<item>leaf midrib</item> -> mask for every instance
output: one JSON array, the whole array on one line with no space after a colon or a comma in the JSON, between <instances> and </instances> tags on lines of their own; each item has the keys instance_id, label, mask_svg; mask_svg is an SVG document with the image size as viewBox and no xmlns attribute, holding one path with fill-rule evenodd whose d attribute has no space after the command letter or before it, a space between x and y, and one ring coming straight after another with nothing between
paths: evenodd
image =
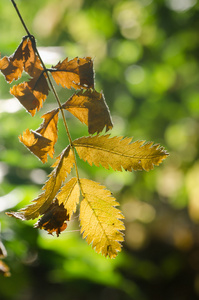
<instances>
[{"instance_id":1,"label":"leaf midrib","mask_svg":"<svg viewBox=\"0 0 199 300\"><path fill-rule=\"evenodd\" d=\"M157 158L159 156L164 156L162 157L166 156L166 153L162 152L159 153L159 155L154 155L140 156L142 157L138 156L135 156L129 155L114 151L115 150L111 150L99 147L100 146L95 146L86 144L82 144L78 143L79 144L74 143L74 146L77 147L92 148L96 150L100 150L106 152L116 155L124 157L132 158L140 160L141 159L146 159Z\"/></svg>"},{"instance_id":2,"label":"leaf midrib","mask_svg":"<svg viewBox=\"0 0 199 300\"><path fill-rule=\"evenodd\" d=\"M91 204L91 200L90 202L86 197L86 196L84 198L84 199L90 207L92 211L92 213L90 217L91 220L92 215L93 213L98 221L98 224L100 224L100 228L101 226L103 232L106 237L109 244L111 245L111 241L106 233L106 232L103 226L102 227L102 222L100 222L99 218L96 213ZM85 193L85 195L88 195L91 197L93 197L93 195L88 193ZM99 202L101 199L100 197L95 196L96 200L97 198ZM98 226L96 226L95 231L97 227ZM108 212L107 210L106 213ZM90 220L89 223L90 225ZM98 208L97 210L99 210Z\"/></svg>"}]
</instances>

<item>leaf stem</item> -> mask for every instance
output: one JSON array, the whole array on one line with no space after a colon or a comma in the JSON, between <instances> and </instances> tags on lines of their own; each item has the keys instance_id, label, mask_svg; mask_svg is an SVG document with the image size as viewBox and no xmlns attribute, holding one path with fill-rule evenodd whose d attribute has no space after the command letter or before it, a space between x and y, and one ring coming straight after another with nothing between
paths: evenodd
<instances>
[{"instance_id":1,"label":"leaf stem","mask_svg":"<svg viewBox=\"0 0 199 300\"><path fill-rule=\"evenodd\" d=\"M59 97L55 89L51 79L48 73L48 70L45 65L40 55L36 46L36 43L35 38L29 31L22 17L14 0L11 0L12 3L15 9L24 28L26 32L32 43L33 48L37 55L40 60L41 64L43 68L49 83L51 90L52 91L57 102L62 115L63 120L64 124L67 134L70 146L72 150L74 157L75 164L75 168L78 184L81 191L82 195L84 195L80 182L79 171L78 172L77 161L75 151L75 150L71 136L69 130L64 113L61 102L60 103Z\"/></svg>"},{"instance_id":2,"label":"leaf stem","mask_svg":"<svg viewBox=\"0 0 199 300\"><path fill-rule=\"evenodd\" d=\"M30 37L31 35L27 27L26 26L24 21L20 13L16 4L14 0L11 0L12 3L18 15L25 30L28 36Z\"/></svg>"}]
</instances>

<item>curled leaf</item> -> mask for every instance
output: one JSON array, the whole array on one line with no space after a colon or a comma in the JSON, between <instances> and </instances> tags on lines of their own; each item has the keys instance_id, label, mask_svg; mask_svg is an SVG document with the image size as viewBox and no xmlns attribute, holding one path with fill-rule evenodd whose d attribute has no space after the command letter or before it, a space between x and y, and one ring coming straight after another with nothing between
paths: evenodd
<instances>
[{"instance_id":1,"label":"curled leaf","mask_svg":"<svg viewBox=\"0 0 199 300\"><path fill-rule=\"evenodd\" d=\"M52 145L51 147L52 141L44 137L40 134L35 131L29 131L29 129L27 129L24 133L23 131L23 136L21 135L19 136L19 140L32 152L44 163L47 161L47 154L50 153L51 153Z\"/></svg>"},{"instance_id":2,"label":"curled leaf","mask_svg":"<svg viewBox=\"0 0 199 300\"><path fill-rule=\"evenodd\" d=\"M36 77L27 82L24 82L18 85L13 86L10 90L10 93L15 96L31 115L34 116L36 112L37 111L38 111L42 108L43 104L47 97L49 92L49 88L45 77L43 73L40 71L39 75Z\"/></svg>"},{"instance_id":3,"label":"curled leaf","mask_svg":"<svg viewBox=\"0 0 199 300\"><path fill-rule=\"evenodd\" d=\"M94 164L97 166L102 165L105 169L113 168L113 170L122 171L122 168L129 171L136 170L144 170L148 171L154 168L154 165L159 165L169 154L161 147L157 144L153 144L153 142L145 143L145 141L136 141L132 143L132 138L114 137L110 138L110 135L103 135L101 136L97 135L95 136L83 137L75 140L73 143L80 158L87 162L91 165Z\"/></svg>"},{"instance_id":4,"label":"curled leaf","mask_svg":"<svg viewBox=\"0 0 199 300\"><path fill-rule=\"evenodd\" d=\"M56 232L57 236L58 237L60 233L66 229L67 227L67 223L65 222L69 220L69 218L67 212L67 211L64 207L63 203L59 204L57 200L57 198L48 208L44 213L43 215L38 221L35 225L35 228L39 228L48 231L49 234L53 234L53 232Z\"/></svg>"},{"instance_id":5,"label":"curled leaf","mask_svg":"<svg viewBox=\"0 0 199 300\"><path fill-rule=\"evenodd\" d=\"M32 46L32 42L34 41L34 39L31 41L28 37L29 36L25 36L17 49L14 53L14 54L8 57L7 56L3 57L0 61L0 69L1 71L4 75L7 81L7 82L11 83L13 80L17 80L22 76L22 72L25 70L30 76L35 77L33 76L38 76L38 71L44 69L41 67L41 63Z\"/></svg>"},{"instance_id":6,"label":"curled leaf","mask_svg":"<svg viewBox=\"0 0 199 300\"><path fill-rule=\"evenodd\" d=\"M54 146L56 142L58 137L57 130L58 117L59 109L55 109L43 115L42 117L44 120L39 129L36 130L36 132L40 134L44 137L52 141L51 146L49 153L48 151L48 153L52 159L54 152Z\"/></svg>"},{"instance_id":7,"label":"curled leaf","mask_svg":"<svg viewBox=\"0 0 199 300\"><path fill-rule=\"evenodd\" d=\"M3 57L0 61L0 69L1 71L4 75L7 81L7 82L11 83L14 80L16 80L20 78L22 74L24 66L24 62L25 60L29 55L28 50L30 50L26 47L27 45L27 37L24 37L22 41L17 49L14 54L8 57L7 56Z\"/></svg>"},{"instance_id":8,"label":"curled leaf","mask_svg":"<svg viewBox=\"0 0 199 300\"><path fill-rule=\"evenodd\" d=\"M41 64L41 62L35 50L36 45L35 44L35 40L32 36L32 40L28 39L26 47L28 48L27 54L28 53L25 57L24 55L24 71L28 73L31 77L35 78L40 76L41 72L42 71L44 70ZM34 48L33 46L34 43Z\"/></svg>"},{"instance_id":9,"label":"curled leaf","mask_svg":"<svg viewBox=\"0 0 199 300\"><path fill-rule=\"evenodd\" d=\"M54 150L54 146L57 140L57 129L58 115L59 109L55 109L55 110L49 112L41 117L45 119L44 120L39 129L30 132L28 128L23 134L23 136L19 136L20 141L32 152L44 163L47 161L47 155L48 153L51 158L53 158Z\"/></svg>"},{"instance_id":10,"label":"curled leaf","mask_svg":"<svg viewBox=\"0 0 199 300\"><path fill-rule=\"evenodd\" d=\"M88 243L88 244L92 244L92 248L94 248L97 253L101 252L103 256L108 256L111 258L116 258L118 251L121 251L121 246L120 242L124 241L123 235L124 234L120 231L125 229L123 222L120 220L124 218L120 210L115 207L119 205L112 196L110 191L107 190L105 186L103 186L96 182L86 179L80 179L80 182L83 193L84 198L81 203L80 208L80 216L81 232Z\"/></svg>"},{"instance_id":11,"label":"curled leaf","mask_svg":"<svg viewBox=\"0 0 199 300\"><path fill-rule=\"evenodd\" d=\"M67 101L61 106L70 112L82 122L88 126L88 131L91 135L96 132L98 133L102 131L105 126L107 131L113 127L113 126L109 110L107 105L103 94L96 91L86 90L85 92L81 91L74 95Z\"/></svg>"},{"instance_id":12,"label":"curled leaf","mask_svg":"<svg viewBox=\"0 0 199 300\"><path fill-rule=\"evenodd\" d=\"M61 62L60 62L55 66L51 67L54 68L50 70L53 77L55 81L58 85L60 84L65 88L71 89L72 87L76 89L85 88L94 88L94 82L93 63L92 59L89 57L81 58L77 58L77 57L72 60L68 61L68 58L67 58Z\"/></svg>"}]
</instances>

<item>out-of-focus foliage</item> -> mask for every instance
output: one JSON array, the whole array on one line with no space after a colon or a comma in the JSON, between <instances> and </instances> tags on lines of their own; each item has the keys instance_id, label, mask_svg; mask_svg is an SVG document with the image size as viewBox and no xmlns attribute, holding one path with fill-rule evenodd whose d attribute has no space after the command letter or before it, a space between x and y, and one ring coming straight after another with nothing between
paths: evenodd
<instances>
[{"instance_id":1,"label":"out-of-focus foliage","mask_svg":"<svg viewBox=\"0 0 199 300\"><path fill-rule=\"evenodd\" d=\"M8 278L0 277L0 299L63 299L67 297L71 299L178 299L183 300L198 299L199 293L199 226L199 140L198 136L199 118L199 40L198 36L199 22L199 3L195 0L120 0L100 0L96 1L82 0L42 0L16 1L31 31L35 35L45 62L50 66L67 56L71 58L89 56L94 58L95 76L97 90L102 89L113 116L115 135L132 136L136 139L153 140L165 146L170 153L170 157L159 167L148 173L117 173L93 167L79 160L82 177L99 180L112 190L121 204L126 220L126 233L124 249L117 259L111 261L97 255L79 237L79 232L67 233L57 239L37 232L29 221L25 225L4 215L4 211L10 208L17 209L36 197L50 170L51 158L45 167L18 142L17 136L23 132L24 126L33 129L38 128L40 122L39 118L34 119L23 111L16 100L8 94L9 86L0 75L0 198L2 233L2 240L7 249L8 255L5 261L10 267L12 276ZM1 34L0 45L1 56L10 55L16 48L25 33L10 2L6 0L1 0L0 5L1 16L0 21ZM67 114L73 139L86 134L86 128ZM54 152L59 153L68 143L61 120L58 124L59 133L62 137ZM71 94L57 89L64 103ZM56 107L51 97L47 103L49 110ZM78 229L75 217L72 225L67 230Z\"/></svg>"}]
</instances>

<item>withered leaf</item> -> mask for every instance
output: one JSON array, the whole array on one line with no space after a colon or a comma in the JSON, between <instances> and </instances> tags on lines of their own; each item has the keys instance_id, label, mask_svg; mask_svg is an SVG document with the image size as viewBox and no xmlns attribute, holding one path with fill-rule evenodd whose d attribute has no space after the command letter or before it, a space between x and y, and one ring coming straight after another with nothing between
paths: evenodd
<instances>
[{"instance_id":1,"label":"withered leaf","mask_svg":"<svg viewBox=\"0 0 199 300\"><path fill-rule=\"evenodd\" d=\"M32 201L33 203L22 209L18 212L7 212L7 215L12 216L19 219L25 220L34 219L43 214L48 208L52 202L68 175L70 173L74 163L74 158L73 153L69 146L63 150L61 154L57 159L56 163L51 167L54 167L53 171L50 173L49 178L46 182L42 189L44 191L37 198Z\"/></svg>"},{"instance_id":2,"label":"withered leaf","mask_svg":"<svg viewBox=\"0 0 199 300\"><path fill-rule=\"evenodd\" d=\"M27 50L28 50L26 46L27 44L27 37L24 37L22 41L17 49L14 54L8 57L7 56L3 57L0 61L0 69L1 71L4 75L7 81L10 83L15 79L16 80L20 78L22 74L24 66L24 57L27 57L28 55Z\"/></svg>"},{"instance_id":3,"label":"withered leaf","mask_svg":"<svg viewBox=\"0 0 199 300\"><path fill-rule=\"evenodd\" d=\"M154 168L154 165L159 165L169 154L161 147L157 144L153 144L153 142L145 143L145 141L136 141L132 143L132 138L114 137L110 138L110 135L103 135L101 136L97 135L95 136L83 137L75 140L73 143L80 158L89 163L90 165L94 164L97 166L101 165L108 170L110 166L114 170L122 171L122 168L129 171L136 170L144 170L148 171Z\"/></svg>"},{"instance_id":4,"label":"withered leaf","mask_svg":"<svg viewBox=\"0 0 199 300\"><path fill-rule=\"evenodd\" d=\"M35 40L31 41L29 38L27 42L26 48L28 48L27 53L28 54L24 56L24 71L28 73L31 77L39 77L42 71L44 70L41 64L41 62L37 54L33 48L32 43L33 41L35 44Z\"/></svg>"},{"instance_id":5,"label":"withered leaf","mask_svg":"<svg viewBox=\"0 0 199 300\"><path fill-rule=\"evenodd\" d=\"M53 232L56 232L57 236L58 237L60 233L66 229L67 227L67 223L65 222L69 220L69 218L67 212L67 211L64 207L63 203L59 204L56 198L55 200L48 208L44 213L42 217L39 219L35 225L35 228L39 228L48 231L49 234L53 234Z\"/></svg>"},{"instance_id":6,"label":"withered leaf","mask_svg":"<svg viewBox=\"0 0 199 300\"><path fill-rule=\"evenodd\" d=\"M51 140L51 147L47 154L49 154L51 158L53 158L54 150L54 146L56 142L58 137L57 130L57 126L59 109L55 109L43 115L42 118L44 118L44 120L40 127L35 131L40 134L47 139Z\"/></svg>"},{"instance_id":7,"label":"withered leaf","mask_svg":"<svg viewBox=\"0 0 199 300\"><path fill-rule=\"evenodd\" d=\"M77 178L73 178L62 187L60 192L56 195L59 204L63 204L65 209L66 209L68 214L69 220L71 219L72 214L76 212L76 207L79 202L80 193L79 186L77 180Z\"/></svg>"},{"instance_id":8,"label":"withered leaf","mask_svg":"<svg viewBox=\"0 0 199 300\"><path fill-rule=\"evenodd\" d=\"M112 128L113 126L109 110L107 105L103 94L96 91L87 90L85 91L81 91L74 95L67 101L61 106L70 112L82 122L88 126L88 131L90 134L97 133L101 132L106 125L106 131Z\"/></svg>"},{"instance_id":9,"label":"withered leaf","mask_svg":"<svg viewBox=\"0 0 199 300\"><path fill-rule=\"evenodd\" d=\"M43 104L47 97L49 92L49 89L47 81L43 73L40 71L39 75L36 77L27 82L24 82L18 85L13 86L10 90L10 93L15 96L31 115L34 116L36 112L37 111L38 111L42 108Z\"/></svg>"},{"instance_id":10,"label":"withered leaf","mask_svg":"<svg viewBox=\"0 0 199 300\"><path fill-rule=\"evenodd\" d=\"M58 85L60 84L65 88L71 89L72 87L76 89L85 88L94 88L94 82L93 63L92 59L90 57L80 58L77 57L72 60L68 61L68 58L67 58L61 62L60 62L55 66L52 67L51 73L55 81Z\"/></svg>"},{"instance_id":11,"label":"withered leaf","mask_svg":"<svg viewBox=\"0 0 199 300\"><path fill-rule=\"evenodd\" d=\"M1 259L0 262L0 275L1 273L4 277L8 277L11 276L10 271L10 269L6 263L4 263Z\"/></svg>"},{"instance_id":12,"label":"withered leaf","mask_svg":"<svg viewBox=\"0 0 199 300\"><path fill-rule=\"evenodd\" d=\"M32 152L44 163L47 161L47 155L48 153L51 158L53 158L54 150L54 146L57 140L57 129L58 115L59 109L55 109L55 110L49 112L41 117L45 119L44 120L39 129L30 132L28 128L23 134L23 136L19 136L20 141Z\"/></svg>"},{"instance_id":13,"label":"withered leaf","mask_svg":"<svg viewBox=\"0 0 199 300\"><path fill-rule=\"evenodd\" d=\"M33 48L31 40L26 36L25 36L17 49L14 54L8 57L7 56L3 57L0 61L0 69L1 71L4 75L7 81L10 83L14 80L18 80L21 76L23 71L27 72L31 77L38 76L38 74L39 70L43 70L40 61Z\"/></svg>"},{"instance_id":14,"label":"withered leaf","mask_svg":"<svg viewBox=\"0 0 199 300\"><path fill-rule=\"evenodd\" d=\"M117 256L118 251L121 251L121 246L120 242L124 241L123 235L124 234L120 231L125 229L123 222L120 220L124 218L120 210L115 207L119 205L112 196L110 191L107 190L105 186L103 186L96 182L86 179L80 179L81 188L84 194L83 196L84 198L80 205L80 216L81 232L88 243L88 244L92 244L92 248L94 248L97 253L103 253L101 254L108 257L113 258Z\"/></svg>"},{"instance_id":15,"label":"withered leaf","mask_svg":"<svg viewBox=\"0 0 199 300\"><path fill-rule=\"evenodd\" d=\"M27 129L24 133L23 131L23 136L21 135L19 136L19 140L32 152L44 163L47 161L47 154L51 153L52 151L52 142L51 140L44 137L40 134L35 131L29 131L29 129Z\"/></svg>"}]
</instances>

